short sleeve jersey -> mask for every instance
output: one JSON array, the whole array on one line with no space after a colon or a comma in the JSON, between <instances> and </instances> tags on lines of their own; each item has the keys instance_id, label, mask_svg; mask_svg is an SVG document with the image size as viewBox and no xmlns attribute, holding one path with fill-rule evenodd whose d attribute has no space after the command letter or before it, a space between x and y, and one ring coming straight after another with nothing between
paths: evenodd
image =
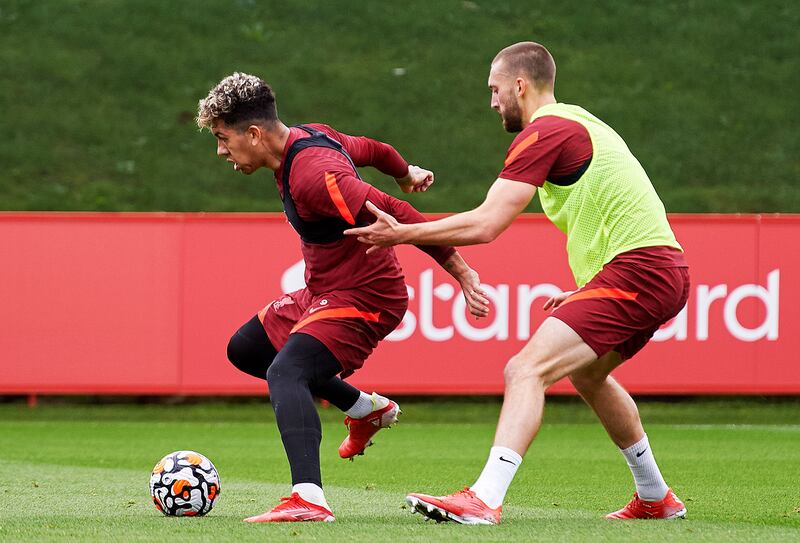
<instances>
[{"instance_id":1,"label":"short sleeve jersey","mask_svg":"<svg viewBox=\"0 0 800 543\"><path fill-rule=\"evenodd\" d=\"M537 118L518 134L510 146L499 178L528 183L540 187L547 181L556 185L568 186L577 182L588 168L593 158L593 147L590 135L583 125L570 119L553 115L546 115ZM650 247L637 250L637 258L645 258L650 267L681 267L686 265L682 252L662 247Z\"/></svg>"},{"instance_id":2,"label":"short sleeve jersey","mask_svg":"<svg viewBox=\"0 0 800 543\"><path fill-rule=\"evenodd\" d=\"M532 184L540 188L546 181L559 185L570 185L576 182L586 170L591 162L593 150L589 133L580 123L557 116L544 116L536 119L517 135L509 148L503 168L498 177Z\"/></svg>"}]
</instances>

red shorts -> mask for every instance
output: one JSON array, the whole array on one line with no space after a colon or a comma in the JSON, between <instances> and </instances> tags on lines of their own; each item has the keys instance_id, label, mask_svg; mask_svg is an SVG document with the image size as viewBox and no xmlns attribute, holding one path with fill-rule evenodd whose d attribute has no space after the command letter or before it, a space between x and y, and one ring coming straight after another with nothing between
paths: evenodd
<instances>
[{"instance_id":1,"label":"red shorts","mask_svg":"<svg viewBox=\"0 0 800 543\"><path fill-rule=\"evenodd\" d=\"M378 343L400 323L407 309L408 301L405 297L386 297L367 290L344 290L315 295L304 288L285 295L267 305L258 315L273 346L279 351L284 345L291 333L299 332L313 336L325 345L342 365L344 377L361 367Z\"/></svg>"},{"instance_id":2,"label":"red shorts","mask_svg":"<svg viewBox=\"0 0 800 543\"><path fill-rule=\"evenodd\" d=\"M684 306L688 298L690 284L689 273L682 254L677 250L665 247L654 247L630 251L617 256L609 263L588 283L565 300L551 315L569 325L599 357L611 351L619 352L623 360L629 359L645 346L659 327L677 315Z\"/></svg>"}]
</instances>

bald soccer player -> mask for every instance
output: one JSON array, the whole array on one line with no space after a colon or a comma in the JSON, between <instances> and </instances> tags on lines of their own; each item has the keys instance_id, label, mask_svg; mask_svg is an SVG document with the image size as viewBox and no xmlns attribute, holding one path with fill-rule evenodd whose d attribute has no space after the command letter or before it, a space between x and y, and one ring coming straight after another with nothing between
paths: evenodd
<instances>
[{"instance_id":1,"label":"bald soccer player","mask_svg":"<svg viewBox=\"0 0 800 543\"><path fill-rule=\"evenodd\" d=\"M499 524L504 496L524 456L540 427L546 388L567 376L588 405L592 408L626 460L635 480L636 492L628 505L606 516L612 519L666 519L685 516L686 509L662 478L632 398L609 374L644 347L658 328L677 314L685 304L689 290L688 268L682 250L671 229L664 208L645 171L616 132L584 108L557 102L554 94L555 62L545 46L527 41L502 49L492 61L488 82L492 107L500 114L505 130L518 134L508 150L503 168L480 207L445 219L419 224L403 224L385 212L370 206L379 219L372 225L345 232L374 247L387 247L398 243L464 245L492 242L522 212L537 192L546 215L567 237L567 254L577 289L549 299L543 308L553 310L522 350L509 360L505 368L504 401L489 459L475 484L446 497L412 493L406 499L413 509L433 519L472 524Z\"/></svg>"}]
</instances>

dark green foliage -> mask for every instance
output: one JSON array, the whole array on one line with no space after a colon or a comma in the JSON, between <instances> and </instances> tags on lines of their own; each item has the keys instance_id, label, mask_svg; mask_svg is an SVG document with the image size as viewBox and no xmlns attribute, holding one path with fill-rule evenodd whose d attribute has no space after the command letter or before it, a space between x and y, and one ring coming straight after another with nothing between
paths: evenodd
<instances>
[{"instance_id":1,"label":"dark green foliage","mask_svg":"<svg viewBox=\"0 0 800 543\"><path fill-rule=\"evenodd\" d=\"M245 178L215 158L213 137L198 133L193 121L197 101L221 78L236 70L256 73L270 82L277 92L279 112L286 123L324 121L350 133L365 134L391 142L411 161L435 169L438 179L431 193L413 196L415 204L424 211L456 211L477 205L498 172L511 136L503 132L497 115L488 108L488 64L500 47L529 38L547 44L558 62L557 96L563 101L582 105L616 127L648 171L670 212L800 212L800 158L797 88L800 77L800 4L776 0L637 2L426 1L388 2L212 0L4 0L0 5L0 104L4 128L0 148L0 210L252 211L279 210L279 202L268 172ZM391 188L390 181L369 170L365 176L383 188Z\"/></svg>"}]
</instances>

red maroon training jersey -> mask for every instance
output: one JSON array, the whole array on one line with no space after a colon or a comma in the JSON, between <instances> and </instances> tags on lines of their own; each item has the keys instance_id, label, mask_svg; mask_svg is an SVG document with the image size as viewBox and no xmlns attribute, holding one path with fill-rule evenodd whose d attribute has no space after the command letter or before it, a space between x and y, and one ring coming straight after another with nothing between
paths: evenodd
<instances>
[{"instance_id":1,"label":"red maroon training jersey","mask_svg":"<svg viewBox=\"0 0 800 543\"><path fill-rule=\"evenodd\" d=\"M541 188L546 180L558 185L570 185L577 181L589 165L593 152L591 140L587 130L580 123L557 116L544 116L536 119L517 135L509 148L504 167L498 177L511 180L529 183Z\"/></svg>"},{"instance_id":2,"label":"red maroon training jersey","mask_svg":"<svg viewBox=\"0 0 800 543\"><path fill-rule=\"evenodd\" d=\"M289 188L298 214L303 221L316 221L332 217L342 219L350 224L374 222L375 218L364 206L367 199L403 223L424 222L424 217L406 202L392 197L358 178L346 157L336 150L323 147L311 147L298 152L291 165ZM352 236L346 236L342 239L329 244L313 244L300 241L306 266L305 279L309 291L315 294L347 289L369 288L386 295L403 297L407 296L403 274L393 249L389 248L366 254L367 247ZM372 166L384 173L396 178L404 177L408 172L408 164L392 146L364 137L355 137L343 134L324 124L308 124L339 142L357 166ZM425 247L420 247L441 264L455 251L450 247ZM283 152L284 160L291 145L300 138L310 136L303 129L292 127ZM282 182L283 165L274 173L279 193L283 191Z\"/></svg>"},{"instance_id":3,"label":"red maroon training jersey","mask_svg":"<svg viewBox=\"0 0 800 543\"><path fill-rule=\"evenodd\" d=\"M545 181L562 186L568 186L578 181L590 164L593 154L593 146L588 132L584 126L573 120L551 115L537 118L516 136L508 150L503 169L497 177L532 184L540 188ZM636 250L637 257L644 260L638 264L654 267L685 267L686 263L683 252L666 247L649 247Z\"/></svg>"}]
</instances>

